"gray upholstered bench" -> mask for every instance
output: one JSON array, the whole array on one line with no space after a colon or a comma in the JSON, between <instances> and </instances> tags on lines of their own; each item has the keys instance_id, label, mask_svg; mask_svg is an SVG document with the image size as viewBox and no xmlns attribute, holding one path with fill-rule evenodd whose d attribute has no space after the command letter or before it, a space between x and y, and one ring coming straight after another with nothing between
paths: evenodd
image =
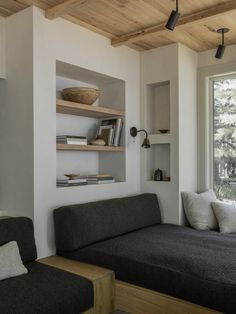
<instances>
[{"instance_id":1,"label":"gray upholstered bench","mask_svg":"<svg viewBox=\"0 0 236 314\"><path fill-rule=\"evenodd\" d=\"M17 242L22 260L25 266L28 270L28 274L26 274L0 281L0 313L5 314L77 314L82 313L93 307L93 287L92 282L80 276L40 263L36 261L37 255L34 237L33 226L31 219L21 217L16 218L8 218L0 220L0 245L13 241Z\"/></svg>"},{"instance_id":2,"label":"gray upholstered bench","mask_svg":"<svg viewBox=\"0 0 236 314\"><path fill-rule=\"evenodd\" d=\"M175 308L178 313L211 313L217 311L235 314L236 306L236 235L223 235L216 231L199 231L188 227L161 223L160 212L156 195L152 194L142 194L137 196L114 199L62 207L54 211L57 254L67 258L108 268L114 270L116 277L116 306L121 309L136 313L162 313Z\"/></svg>"}]
</instances>

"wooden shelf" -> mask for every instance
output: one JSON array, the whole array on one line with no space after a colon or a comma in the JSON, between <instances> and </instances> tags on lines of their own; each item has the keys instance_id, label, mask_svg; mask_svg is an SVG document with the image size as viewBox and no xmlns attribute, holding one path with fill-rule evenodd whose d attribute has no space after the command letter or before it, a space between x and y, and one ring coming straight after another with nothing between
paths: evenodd
<instances>
[{"instance_id":1,"label":"wooden shelf","mask_svg":"<svg viewBox=\"0 0 236 314\"><path fill-rule=\"evenodd\" d=\"M79 185L63 186L55 186L59 189L69 188L73 188L93 186L101 186L115 184L123 183L126 181L114 181L116 182L112 182L100 184L94 183ZM1 220L1 216L0 218Z\"/></svg>"},{"instance_id":2,"label":"wooden shelf","mask_svg":"<svg viewBox=\"0 0 236 314\"><path fill-rule=\"evenodd\" d=\"M125 112L122 111L109 108L102 107L89 105L82 104L68 101L60 100L62 99L57 99L56 106L57 113L61 113L66 114L75 115L94 118L99 118L120 117L125 116Z\"/></svg>"},{"instance_id":3,"label":"wooden shelf","mask_svg":"<svg viewBox=\"0 0 236 314\"><path fill-rule=\"evenodd\" d=\"M167 183L168 183L168 184L172 182L170 181L164 181L166 180L160 181L150 180L146 180L146 182L155 183L155 184L158 183L162 183L160 184Z\"/></svg>"},{"instance_id":4,"label":"wooden shelf","mask_svg":"<svg viewBox=\"0 0 236 314\"><path fill-rule=\"evenodd\" d=\"M124 151L124 147L118 146L119 147L111 146L105 146L87 145L61 144L57 144L57 150L62 150L81 151L88 151L107 152L122 152Z\"/></svg>"}]
</instances>

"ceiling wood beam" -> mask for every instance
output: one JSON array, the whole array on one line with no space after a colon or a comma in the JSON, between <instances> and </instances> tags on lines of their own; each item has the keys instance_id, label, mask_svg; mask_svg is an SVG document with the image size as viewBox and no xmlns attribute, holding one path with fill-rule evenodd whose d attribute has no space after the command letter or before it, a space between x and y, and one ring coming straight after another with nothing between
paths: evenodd
<instances>
[{"instance_id":1,"label":"ceiling wood beam","mask_svg":"<svg viewBox=\"0 0 236 314\"><path fill-rule=\"evenodd\" d=\"M50 8L45 11L45 15L47 18L52 20L65 15L68 13L69 13L74 9L80 5L86 2L88 0L68 0Z\"/></svg>"},{"instance_id":2,"label":"ceiling wood beam","mask_svg":"<svg viewBox=\"0 0 236 314\"><path fill-rule=\"evenodd\" d=\"M181 17L180 18L176 27L179 29L184 28L191 24L199 22L203 22L226 14L231 11L236 10L236 0L231 0L229 1L218 5L198 12L188 15ZM141 29L137 31L122 35L117 37L113 37L111 40L111 44L115 47L142 40L151 35L161 35L165 33L170 31L165 28L166 22L154 26Z\"/></svg>"}]
</instances>

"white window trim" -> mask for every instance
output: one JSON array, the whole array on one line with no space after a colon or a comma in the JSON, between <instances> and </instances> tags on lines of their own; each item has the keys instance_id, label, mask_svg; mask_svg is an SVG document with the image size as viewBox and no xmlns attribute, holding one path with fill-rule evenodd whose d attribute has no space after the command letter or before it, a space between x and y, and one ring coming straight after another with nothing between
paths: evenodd
<instances>
[{"instance_id":1,"label":"white window trim","mask_svg":"<svg viewBox=\"0 0 236 314\"><path fill-rule=\"evenodd\" d=\"M213 137L213 124L212 117L213 104L211 100L212 96L210 90L210 84L212 84L212 79L217 78L235 76L236 72L236 62L233 63L221 64L198 68L198 189L200 192L213 187L213 171L212 166L213 148L214 147L210 148L210 141Z\"/></svg>"},{"instance_id":2,"label":"white window trim","mask_svg":"<svg viewBox=\"0 0 236 314\"><path fill-rule=\"evenodd\" d=\"M209 147L208 145L209 151L209 186L212 190L213 189L214 183L213 160L214 160L214 144L213 146L214 140L213 128L214 126L214 101L213 84L214 80L236 79L236 73L232 74L227 74L219 76L214 76L209 78L209 121L208 119L209 125L209 132L208 130L209 136Z\"/></svg>"}]
</instances>

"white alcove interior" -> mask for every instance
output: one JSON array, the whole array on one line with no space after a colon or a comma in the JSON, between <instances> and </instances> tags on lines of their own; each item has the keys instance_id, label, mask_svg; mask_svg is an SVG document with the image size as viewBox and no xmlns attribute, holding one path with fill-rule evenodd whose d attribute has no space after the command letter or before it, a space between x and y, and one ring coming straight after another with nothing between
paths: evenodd
<instances>
[{"instance_id":1,"label":"white alcove interior","mask_svg":"<svg viewBox=\"0 0 236 314\"><path fill-rule=\"evenodd\" d=\"M57 99L62 99L61 92L64 88L71 87L92 87L100 90L100 95L98 99L92 106L100 106L125 111L125 83L124 81L76 66L59 61L56 62L56 81ZM124 182L126 179L125 152L107 152L69 151L57 150L57 178L65 178L63 174L74 173L79 174L83 176L100 173L109 173L114 177L116 182ZM86 136L89 142L96 137L97 130L101 119L58 113L56 115L56 135L69 135ZM121 141L121 146L125 146L125 118L123 118L123 125Z\"/></svg>"}]
</instances>

